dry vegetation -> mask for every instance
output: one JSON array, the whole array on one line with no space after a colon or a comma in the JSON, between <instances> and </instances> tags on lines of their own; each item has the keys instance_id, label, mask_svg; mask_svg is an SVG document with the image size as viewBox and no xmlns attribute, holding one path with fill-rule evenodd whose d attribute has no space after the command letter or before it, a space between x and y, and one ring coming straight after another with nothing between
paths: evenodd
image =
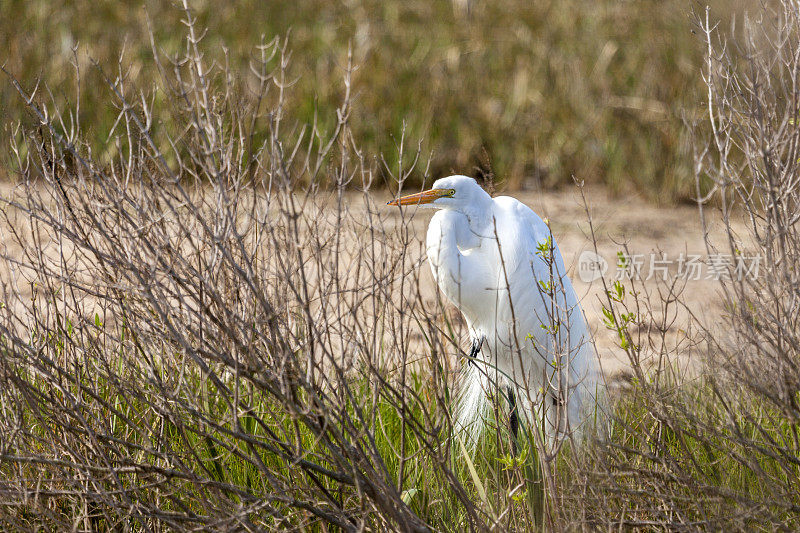
<instances>
[{"instance_id":1,"label":"dry vegetation","mask_svg":"<svg viewBox=\"0 0 800 533\"><path fill-rule=\"evenodd\" d=\"M511 189L571 186L572 173L589 183L605 183L618 192L637 191L664 203L691 199L694 194L689 140L682 125L682 116L702 113L702 81L696 73L704 48L699 35L693 34L687 0L596 0L513 0L501 2L470 0L331 2L320 0L269 2L247 0L234 3L192 2L200 27L209 29L205 40L207 57L228 65L243 91L256 90L246 77L253 50L263 36L287 35L293 55L288 78L295 82L286 96L286 107L293 119L312 124L328 135L335 124L335 111L346 89L341 80L350 49L357 69L352 76L353 132L365 154L383 154L396 166L396 143L404 126L410 139L422 139L425 153L432 151L431 170L437 176L458 172L476 175L491 170ZM28 84L41 77L60 105L74 108L76 94L72 63L83 66L78 114L98 157L114 158L117 151L105 142L117 115L100 75L90 67L92 58L109 70L123 55L123 74L129 87L149 91L161 84L158 71L152 68L150 30L157 48L173 55L182 50L181 13L168 2L104 2L49 0L5 0L0 21L0 62ZM14 120L24 111L14 91L6 84L0 88L0 113ZM180 129L168 120L169 100L157 91L152 103L156 118L152 128ZM728 20L756 1L714 0L715 16ZM410 179L418 184L424 172L415 172Z\"/></svg>"},{"instance_id":2,"label":"dry vegetation","mask_svg":"<svg viewBox=\"0 0 800 533\"><path fill-rule=\"evenodd\" d=\"M420 237L405 218L390 217L368 194L373 186L400 187L432 171L417 145L398 138L392 156L377 160L359 118L361 99L353 97L353 62L343 57L342 93L336 111L304 126L296 114L304 86L289 75L286 45L274 40L252 51L248 74L205 59L200 27L187 9L180 54L144 62L158 90L142 92L128 77L125 57L112 75L103 62L92 73L106 81L96 105L115 110L101 146L79 121L99 111L52 97L47 88L8 78L27 114L11 126L7 154L18 184L2 199L0 345L0 521L5 529L146 530L235 529L404 530L745 529L796 529L800 512L800 374L798 370L798 183L800 12L788 1L763 11L738 42L728 42L704 13L694 28L707 45L705 62L694 65L693 75L707 84L705 115L692 125L696 190L708 194L703 221L721 220L726 236L708 248L763 256L762 275L753 280L721 279L726 309L724 335L694 315L675 283L647 290L636 280L604 286L605 325L615 334L633 375L629 387L618 393L613 424L604 439L581 444L568 441L557 456L539 454L528 444L511 456L503 399L495 397L486 432L473 451L466 447L451 418L464 331L441 304L422 295ZM675 362L688 348L702 355L691 381L675 372ZM363 189L363 209L352 210L345 190ZM87 79L78 64L74 77Z\"/></svg>"}]
</instances>

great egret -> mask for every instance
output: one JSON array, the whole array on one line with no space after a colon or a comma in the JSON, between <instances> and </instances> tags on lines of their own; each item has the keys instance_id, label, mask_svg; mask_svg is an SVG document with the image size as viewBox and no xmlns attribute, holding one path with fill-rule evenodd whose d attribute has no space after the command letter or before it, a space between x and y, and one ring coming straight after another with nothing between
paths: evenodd
<instances>
[{"instance_id":1,"label":"great egret","mask_svg":"<svg viewBox=\"0 0 800 533\"><path fill-rule=\"evenodd\" d=\"M471 427L480 420L485 404L485 387L490 382L506 384L511 412L511 429L516 441L516 408L535 427L542 428L546 441L550 443L580 428L596 410L596 394L600 384L597 358L577 296L566 274L563 259L547 225L532 210L516 199L505 196L492 198L472 178L456 175L437 180L429 190L399 198L387 204L398 206L418 206L438 209L430 221L427 234L427 254L434 278L442 292L463 314L472 340L471 361L477 364L467 365L459 417L462 426Z\"/></svg>"}]
</instances>

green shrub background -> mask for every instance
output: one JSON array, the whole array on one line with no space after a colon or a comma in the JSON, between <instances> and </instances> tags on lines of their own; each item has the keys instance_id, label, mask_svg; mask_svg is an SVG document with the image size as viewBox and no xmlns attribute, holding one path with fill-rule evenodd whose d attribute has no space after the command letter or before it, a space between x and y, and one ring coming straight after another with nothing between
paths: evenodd
<instances>
[{"instance_id":1,"label":"green shrub background","mask_svg":"<svg viewBox=\"0 0 800 533\"><path fill-rule=\"evenodd\" d=\"M431 155L431 179L453 172L475 175L490 170L507 189L552 187L571 182L572 174L591 183L605 183L617 192L640 192L653 201L670 202L690 199L694 191L688 141L682 118L702 113L700 67L703 44L694 32L689 1L547 0L470 1L432 0L333 2L318 0L267 2L246 0L235 2L190 1L200 28L208 28L204 43L218 61L225 61L245 80L249 75L248 63L260 41L278 35L288 39L295 87L290 93L288 117L298 124L313 122L315 115L329 121L344 91L343 78L349 48L355 65L353 125L356 141L368 156L384 155L389 166L396 163L396 146L405 127L405 139L422 140L423 156ZM122 73L146 94L159 73L152 66L151 29L158 50L175 55L184 45L181 9L169 2L2 0L0 4L0 62L30 88L41 77L58 102L73 102L76 97L75 56L82 68L80 118L98 152L115 149L104 143L117 115L93 59L111 79L121 74L114 68L121 53L130 69ZM24 104L8 82L0 84L0 107L4 124L24 115ZM723 19L732 15L731 2L719 0L711 7Z\"/></svg>"}]
</instances>

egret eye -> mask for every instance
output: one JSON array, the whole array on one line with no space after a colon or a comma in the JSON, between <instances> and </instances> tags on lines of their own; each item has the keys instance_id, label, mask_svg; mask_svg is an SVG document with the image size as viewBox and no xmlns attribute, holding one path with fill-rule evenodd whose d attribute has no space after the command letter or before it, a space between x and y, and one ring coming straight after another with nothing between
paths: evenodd
<instances>
[{"instance_id":1,"label":"egret eye","mask_svg":"<svg viewBox=\"0 0 800 533\"><path fill-rule=\"evenodd\" d=\"M456 191L455 189L449 189L446 196L451 198L455 195Z\"/></svg>"}]
</instances>

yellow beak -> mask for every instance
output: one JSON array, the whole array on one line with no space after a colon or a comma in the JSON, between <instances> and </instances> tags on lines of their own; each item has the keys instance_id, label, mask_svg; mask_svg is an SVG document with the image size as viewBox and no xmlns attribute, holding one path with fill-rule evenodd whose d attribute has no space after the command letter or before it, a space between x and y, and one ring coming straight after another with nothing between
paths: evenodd
<instances>
[{"instance_id":1,"label":"yellow beak","mask_svg":"<svg viewBox=\"0 0 800 533\"><path fill-rule=\"evenodd\" d=\"M389 202L387 202L387 205L399 206L404 205L415 205L432 203L434 201L442 197L451 195L451 191L447 189L432 189L413 194L404 196Z\"/></svg>"}]
</instances>

